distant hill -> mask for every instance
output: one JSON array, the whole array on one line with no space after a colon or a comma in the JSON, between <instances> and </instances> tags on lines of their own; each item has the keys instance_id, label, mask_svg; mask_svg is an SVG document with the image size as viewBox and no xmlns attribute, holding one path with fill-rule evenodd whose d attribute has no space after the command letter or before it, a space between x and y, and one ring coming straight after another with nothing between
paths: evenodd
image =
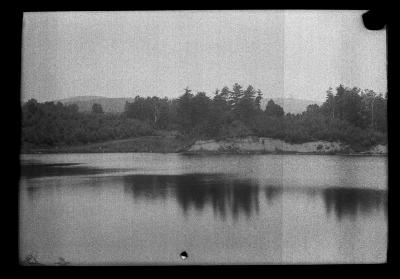
<instances>
[{"instance_id":1,"label":"distant hill","mask_svg":"<svg viewBox=\"0 0 400 279\"><path fill-rule=\"evenodd\" d=\"M322 105L322 102L301 99L287 98L271 98L274 102L282 107L283 107L285 113L290 113L294 114L301 113L306 110L307 106L313 104ZM262 99L261 104L262 109L266 109L265 108L267 104L270 99Z\"/></svg>"},{"instance_id":2,"label":"distant hill","mask_svg":"<svg viewBox=\"0 0 400 279\"><path fill-rule=\"evenodd\" d=\"M70 103L84 101L88 101L96 99L107 99L107 97L100 96L96 96L92 95L93 96L79 96L62 99L56 100L54 102Z\"/></svg>"},{"instance_id":3,"label":"distant hill","mask_svg":"<svg viewBox=\"0 0 400 279\"><path fill-rule=\"evenodd\" d=\"M80 96L59 100L54 101L56 102L60 102L66 105L70 104L74 104L78 105L79 111L86 112L91 111L93 104L96 103L100 104L105 112L112 112L114 113L123 112L125 107L126 102L133 102L135 98L112 98L97 96Z\"/></svg>"}]
</instances>

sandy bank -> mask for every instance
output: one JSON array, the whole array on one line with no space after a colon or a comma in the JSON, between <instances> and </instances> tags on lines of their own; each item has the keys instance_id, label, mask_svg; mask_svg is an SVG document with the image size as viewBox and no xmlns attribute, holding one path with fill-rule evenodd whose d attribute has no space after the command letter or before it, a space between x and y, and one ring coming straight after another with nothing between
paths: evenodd
<instances>
[{"instance_id":1,"label":"sandy bank","mask_svg":"<svg viewBox=\"0 0 400 279\"><path fill-rule=\"evenodd\" d=\"M349 146L338 142L316 141L297 144L291 144L281 140L269 138L255 137L245 137L247 138L227 139L218 141L216 140L211 140L197 141L185 151L188 153L208 153L206 152L215 153L302 153L325 154L336 154L340 153L345 154L350 154L355 153ZM378 145L367 151L357 154L387 154L387 147L384 145Z\"/></svg>"}]
</instances>

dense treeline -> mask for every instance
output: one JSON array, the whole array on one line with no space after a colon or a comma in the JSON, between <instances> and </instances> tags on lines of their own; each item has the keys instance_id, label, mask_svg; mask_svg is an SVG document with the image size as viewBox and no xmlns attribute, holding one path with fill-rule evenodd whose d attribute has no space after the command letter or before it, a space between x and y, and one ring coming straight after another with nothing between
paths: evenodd
<instances>
[{"instance_id":1,"label":"dense treeline","mask_svg":"<svg viewBox=\"0 0 400 279\"><path fill-rule=\"evenodd\" d=\"M78 108L75 104L66 106L61 103L54 104L53 102L39 103L32 99L22 106L22 142L40 146L45 146L83 144L93 142L116 139L120 139L145 135L150 135L154 133L152 127L141 121L125 117L122 115L103 113L99 107L94 105L91 113L86 113L78 112Z\"/></svg>"},{"instance_id":2,"label":"dense treeline","mask_svg":"<svg viewBox=\"0 0 400 279\"><path fill-rule=\"evenodd\" d=\"M250 86L245 88L235 83L232 88L224 87L220 90L216 90L211 98L204 92L193 93L188 87L178 99L137 96L132 103L126 103L124 112L120 114L104 113L100 104L94 104L91 113L78 112L77 106L51 102L37 103L33 98L22 106L23 116L22 140L27 143L52 146L60 144L70 145L155 134L157 130L178 130L183 137L196 138L216 138L239 137L252 135L282 139L288 142L297 143L317 140L340 141L349 144L356 149L366 148L376 144L386 142L387 123L386 118L387 97L369 90L362 90L358 88L348 88L341 85L336 88L336 92L331 88L327 91L326 100L321 106L311 105L301 114L285 114L283 108L270 100L264 110L261 106L262 92Z\"/></svg>"},{"instance_id":3,"label":"dense treeline","mask_svg":"<svg viewBox=\"0 0 400 279\"><path fill-rule=\"evenodd\" d=\"M199 92L195 94L188 88L186 88L184 94L177 99L169 100L167 98L161 99L157 97L149 97L145 98L137 96L133 103L127 103L124 114L129 118L134 118L151 123L152 127L159 129L176 129L180 131L182 135L200 138L213 138L243 136L252 134L254 121L261 115L272 117L283 117L284 113L283 109L270 100L265 110L261 110L261 104L262 94L260 90L255 90L252 86L248 86L245 90L238 84L234 84L232 90L227 87L215 91L213 98L211 98L204 92Z\"/></svg>"}]
</instances>

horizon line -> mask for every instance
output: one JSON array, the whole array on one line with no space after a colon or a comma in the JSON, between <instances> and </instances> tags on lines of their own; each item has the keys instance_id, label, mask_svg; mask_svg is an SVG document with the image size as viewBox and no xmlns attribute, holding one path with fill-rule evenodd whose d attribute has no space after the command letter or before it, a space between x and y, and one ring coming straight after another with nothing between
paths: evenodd
<instances>
[{"instance_id":1,"label":"horizon line","mask_svg":"<svg viewBox=\"0 0 400 279\"><path fill-rule=\"evenodd\" d=\"M94 99L98 98L99 99L133 99L138 96L145 98L150 97L150 98L155 97L157 97L161 99L166 98L170 100L179 98L179 96L177 97L172 97L155 95L149 96L137 94L138 95L131 96L117 97L113 97L98 95L78 95L65 98L49 100L40 100L33 97L29 98L20 98L22 103L25 103L31 99L35 99L36 101L40 103L51 102L60 102L65 101L69 99L72 99L82 97L91 97ZM263 96L262 99L289 99L305 101L309 101L313 102L322 103L325 101L323 100L307 99L292 97L294 96L275 96L267 97ZM208 94L206 93L206 95L210 95Z\"/></svg>"}]
</instances>

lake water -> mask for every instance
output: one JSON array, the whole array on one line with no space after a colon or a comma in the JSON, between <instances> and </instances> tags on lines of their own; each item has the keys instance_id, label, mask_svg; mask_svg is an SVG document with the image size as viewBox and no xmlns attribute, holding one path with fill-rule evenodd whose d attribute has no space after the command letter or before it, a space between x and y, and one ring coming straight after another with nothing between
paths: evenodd
<instances>
[{"instance_id":1,"label":"lake water","mask_svg":"<svg viewBox=\"0 0 400 279\"><path fill-rule=\"evenodd\" d=\"M387 239L387 157L300 155L194 155L168 154L115 153L111 154L81 154L21 155L20 205L20 258L33 253L41 263L56 263L60 256L72 264L197 264L340 263L370 263L386 261ZM178 255L185 250L189 256L184 260Z\"/></svg>"}]
</instances>

